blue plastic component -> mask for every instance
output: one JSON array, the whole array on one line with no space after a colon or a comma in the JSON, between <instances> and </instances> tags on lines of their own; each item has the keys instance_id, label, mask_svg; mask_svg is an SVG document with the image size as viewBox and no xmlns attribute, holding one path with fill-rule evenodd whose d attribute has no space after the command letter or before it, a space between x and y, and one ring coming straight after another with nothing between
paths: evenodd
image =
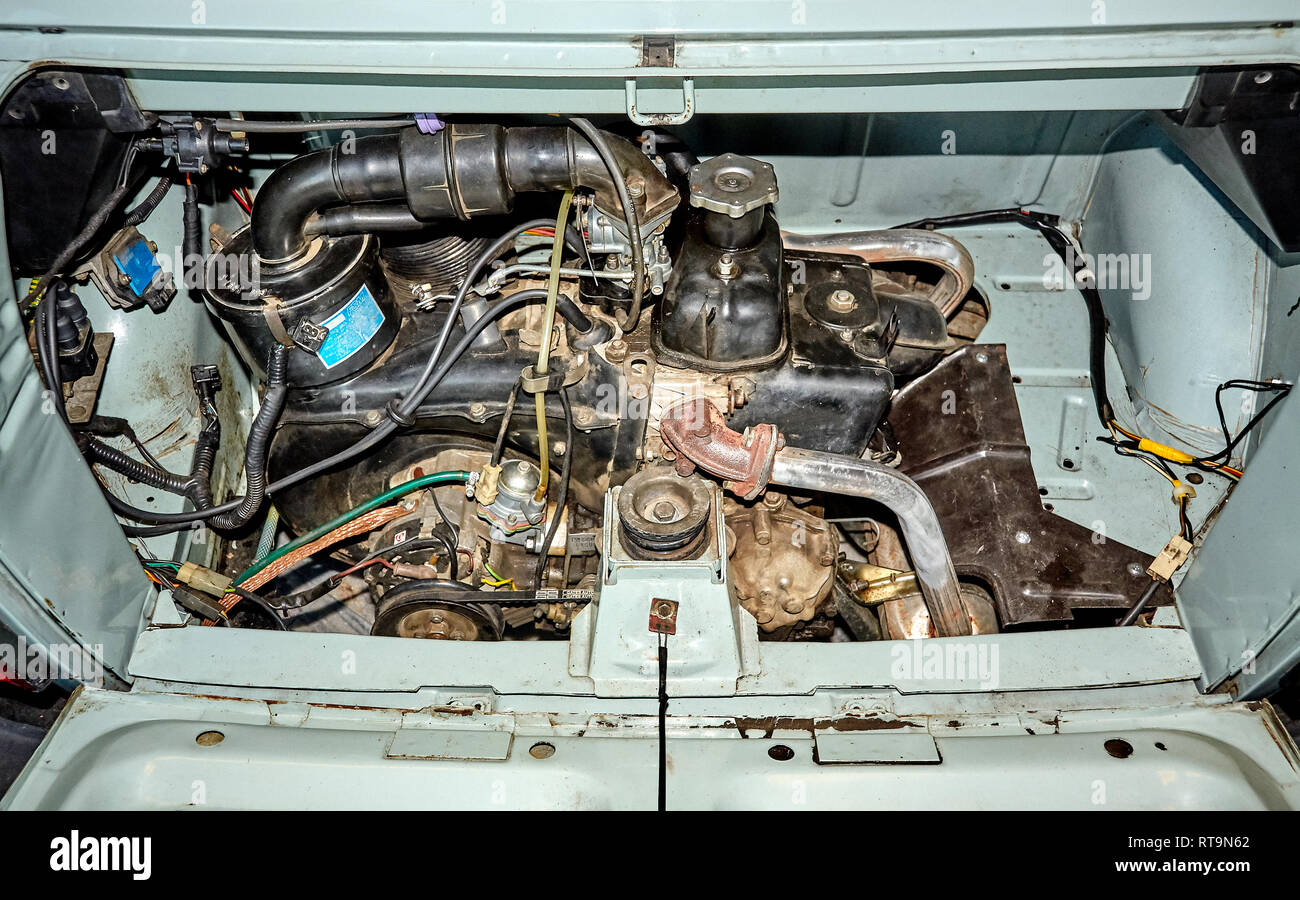
<instances>
[{"instance_id":1,"label":"blue plastic component","mask_svg":"<svg viewBox=\"0 0 1300 900\"><path fill-rule=\"evenodd\" d=\"M129 287L138 298L146 292L161 268L147 242L143 239L138 239L113 256L113 260L119 271L130 278Z\"/></svg>"}]
</instances>

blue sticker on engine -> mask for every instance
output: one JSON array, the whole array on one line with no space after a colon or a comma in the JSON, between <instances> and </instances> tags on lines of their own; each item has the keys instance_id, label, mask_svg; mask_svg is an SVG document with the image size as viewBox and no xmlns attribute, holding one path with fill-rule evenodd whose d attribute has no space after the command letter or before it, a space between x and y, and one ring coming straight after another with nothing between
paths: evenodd
<instances>
[{"instance_id":1,"label":"blue sticker on engine","mask_svg":"<svg viewBox=\"0 0 1300 900\"><path fill-rule=\"evenodd\" d=\"M345 306L321 324L328 329L328 335L316 353L327 368L332 368L344 362L361 349L374 337L384 322L384 315L367 286L363 285Z\"/></svg>"}]
</instances>

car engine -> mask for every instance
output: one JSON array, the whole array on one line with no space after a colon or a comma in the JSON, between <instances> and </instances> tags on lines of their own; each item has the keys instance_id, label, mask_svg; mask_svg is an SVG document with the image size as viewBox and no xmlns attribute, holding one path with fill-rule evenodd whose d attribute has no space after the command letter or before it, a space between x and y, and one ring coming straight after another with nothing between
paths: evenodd
<instances>
[{"instance_id":1,"label":"car engine","mask_svg":"<svg viewBox=\"0 0 1300 900\"><path fill-rule=\"evenodd\" d=\"M135 129L99 154L123 173L116 190L99 189L107 211L66 259L50 259L47 239L17 229L18 263L52 275L33 282L32 345L46 383L58 385L64 413L90 466L186 499L188 512L139 508L104 489L129 538L211 528L223 550L216 564L142 562L195 623L284 628L310 609L348 605L351 619L323 616L321 627L400 637L474 641L562 639L591 631L582 611L644 576L650 598L677 604L700 573L754 623L759 640L837 642L1108 624L1140 594L1147 560L1117 541L1099 543L1040 503L1003 349L976 343L988 310L969 252L942 227L982 219L1034 227L1066 258L1072 240L1051 217L1009 208L910 223L892 229L809 235L784 231L776 216L781 174L772 163L726 151L702 159L663 129L620 135L579 119L548 125L415 119L296 123L140 112ZM261 392L255 416L222 405L229 373L207 359L188 359L198 426L190 471L174 472L109 442L131 430L91 414L107 351L75 290L92 281L112 306L165 316L179 283L217 318ZM141 231L158 198L184 176L184 260L168 272ZM310 129L343 137L312 151L277 155L258 184L242 174L250 145ZM244 224L202 228L198 185L233 178ZM123 215L120 200L141 185L136 158L164 172L153 195ZM233 472L216 491L216 470L246 429ZM1104 371L1093 371L1100 415L1106 412ZM1168 588L1155 582L1143 604L1168 603Z\"/></svg>"}]
</instances>

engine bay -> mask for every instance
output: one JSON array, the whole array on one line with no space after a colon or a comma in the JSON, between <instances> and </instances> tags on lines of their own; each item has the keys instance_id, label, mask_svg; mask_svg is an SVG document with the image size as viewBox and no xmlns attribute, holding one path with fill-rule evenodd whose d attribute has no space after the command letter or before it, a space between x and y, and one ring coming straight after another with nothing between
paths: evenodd
<instances>
[{"instance_id":1,"label":"engine bay","mask_svg":"<svg viewBox=\"0 0 1300 900\"><path fill-rule=\"evenodd\" d=\"M23 129L90 114L78 160L35 161L29 189L6 179L10 245L34 362L150 581L175 604L175 624L464 641L575 641L570 671L593 673L626 646L653 657L652 636L689 628L720 643L742 677L751 641L822 644L1102 627L1146 621L1173 602L1171 584L1198 537L1187 510L1203 479L1240 479L1238 442L1290 389L1281 379L1220 383L1262 398L1256 414L1224 433L1220 452L1188 452L1146 437L1111 404L1123 388L1108 389L1107 316L1077 228L1054 212L1018 206L953 210L879 229L806 232L781 225L782 166L714 142L698 149L669 129L471 116L314 120L289 111L245 117L199 110L139 110L110 75L38 73L7 102ZM1083 435L1100 427L1101 451L1137 458L1173 489L1165 511L1176 533L1157 555L1055 513L1052 479L1037 476L1006 345L982 335L997 302L965 237L981 227L1028 237L1062 289L1077 290L1087 327L1060 337L1086 350L1087 367L1075 376L1092 401L1068 407L1055 462L1069 475L1099 448ZM221 339L162 347L167 370L111 352L124 328L103 326L105 308L124 323L173 317L188 303ZM147 386L154 377L188 412L152 435L101 398L113 381ZM81 180L36 218L27 192L67 175L71 164ZM14 171L25 135L6 119L5 171ZM166 201L181 210L179 236L151 217ZM91 101L69 109L59 95L84 89ZM120 105L104 118L106 94Z\"/></svg>"}]
</instances>

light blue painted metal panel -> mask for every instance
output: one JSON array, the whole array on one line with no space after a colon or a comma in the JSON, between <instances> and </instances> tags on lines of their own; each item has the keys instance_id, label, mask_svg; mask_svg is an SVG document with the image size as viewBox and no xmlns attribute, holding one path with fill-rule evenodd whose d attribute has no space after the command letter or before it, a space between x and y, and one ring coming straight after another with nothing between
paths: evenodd
<instances>
[{"instance_id":1,"label":"light blue painted metal panel","mask_svg":"<svg viewBox=\"0 0 1300 900\"><path fill-rule=\"evenodd\" d=\"M1267 303L1265 271L1269 264L1267 243L1242 212L1223 196L1150 118L1137 119L1109 145L1098 170L1083 228L1085 250L1096 257L1100 291L1110 324L1111 334L1137 414L1139 432L1208 455L1224 446L1215 408L1215 386L1232 378L1258 378ZM1223 397L1230 428L1240 428L1249 418L1241 409L1241 394L1233 391Z\"/></svg>"},{"instance_id":2,"label":"light blue painted metal panel","mask_svg":"<svg viewBox=\"0 0 1300 900\"><path fill-rule=\"evenodd\" d=\"M131 676L161 681L237 687L277 686L288 690L401 693L426 688L478 687L499 693L595 695L590 679L569 675L567 642L455 643L317 633L282 634L268 631L154 627L141 634L131 661ZM758 696L805 694L830 686L887 686L906 693L1021 691L1195 680L1202 672L1193 647L1181 629L1137 628L1022 633L924 642L938 653L956 652L965 667L945 667L937 677L928 670L920 648L907 643L874 642L825 644L760 642L760 674L741 679L736 694ZM657 681L649 676L632 696L657 697ZM670 678L670 689L677 694L692 693ZM980 667L981 660L991 668L992 680Z\"/></svg>"},{"instance_id":3,"label":"light blue painted metal panel","mask_svg":"<svg viewBox=\"0 0 1300 900\"><path fill-rule=\"evenodd\" d=\"M603 718L470 713L463 726L490 735L514 734L510 747L492 759L395 759L386 751L402 728L395 716L380 710L322 708L304 705L276 714L273 704L167 694L81 692L2 804L6 808L279 809L654 808L657 777L657 721L653 715L613 715ZM712 717L668 718L668 808L865 809L1139 808L1144 809L1280 809L1300 806L1300 763L1268 706L1211 703L1199 697L1173 705L1157 693L1158 705L1111 709L1105 692L1065 692L1033 723L961 712L938 700L905 721L929 739L942 764L823 765L813 756L814 735L823 729L857 735L856 754L883 757L899 748L872 745L872 726L902 720L863 713L809 722L743 719L718 708ZM1109 740L1126 740L1133 751L1121 760L1103 746ZM551 753L528 752L543 743ZM793 753L770 753L778 744Z\"/></svg>"},{"instance_id":4,"label":"light blue painted metal panel","mask_svg":"<svg viewBox=\"0 0 1300 900\"><path fill-rule=\"evenodd\" d=\"M148 6L111 7L82 0L53 11L42 8L9 9L3 19L17 30L9 39L21 59L76 59L115 65L145 59L152 67L348 71L404 73L444 72L516 75L562 70L575 75L634 71L640 63L639 35L670 34L682 38L676 69L696 73L817 74L973 71L1197 65L1209 57L1237 61L1296 58L1295 29L1270 25L1294 18L1294 4L1285 0L1264 0L1228 8L1211 0L1135 0L1102 8L1013 0L996 5L955 5L938 0L893 6L841 0L656 0L606 0L597 6L553 0L457 0L427 5L388 1L367 4L365 16L303 0L267 4L249 0L193 4L166 15Z\"/></svg>"},{"instance_id":5,"label":"light blue painted metal panel","mask_svg":"<svg viewBox=\"0 0 1300 900\"><path fill-rule=\"evenodd\" d=\"M1274 414L1277 418L1251 458L1249 475L1237 486L1178 591L1184 623L1200 651L1210 687L1236 676L1236 695L1265 696L1276 688L1279 678L1300 662L1300 566L1296 561L1296 511L1300 506L1300 478L1296 450L1300 443L1300 403L1293 398L1280 404Z\"/></svg>"},{"instance_id":6,"label":"light blue painted metal panel","mask_svg":"<svg viewBox=\"0 0 1300 900\"><path fill-rule=\"evenodd\" d=\"M1091 80L1078 73L1034 73L1011 79L959 75L910 78L895 76L829 76L815 81L804 75L735 78L708 76L694 77L692 107L694 114L858 112L906 112L919 109L960 113L976 108L1000 110L1087 110L1175 108L1183 104L1193 83L1194 67L1181 67L1170 71L1128 70L1113 80ZM188 99L200 92L213 107L251 112L304 108L317 110L386 113L398 108L481 115L532 114L541 109L624 116L627 106L624 76L538 75L524 79L475 74L420 76L397 74L378 78L345 75L296 74L270 83L263 74L168 72L133 69L128 72L132 92L143 104L159 109L188 108ZM682 75L675 78L639 79L638 108L655 112L681 112L683 105Z\"/></svg>"},{"instance_id":7,"label":"light blue painted metal panel","mask_svg":"<svg viewBox=\"0 0 1300 900\"><path fill-rule=\"evenodd\" d=\"M11 279L0 276L0 614L13 632L43 646L81 642L114 675L125 676L127 659L143 620L143 607L152 589L140 578L140 568L65 425L54 414L35 369L20 317ZM0 273L9 273L9 264L4 223L0 221Z\"/></svg>"},{"instance_id":8,"label":"light blue painted metal panel","mask_svg":"<svg viewBox=\"0 0 1300 900\"><path fill-rule=\"evenodd\" d=\"M750 116L700 115L678 130L691 146L728 149L773 163L777 171L782 195L776 212L785 230L810 232L885 228L919 218L961 211L1031 205L1075 220L1080 218L1095 164L1111 133L1134 114L1125 111L1059 112L865 114L857 116L786 115ZM1042 275L1041 256L1024 275L1039 283Z\"/></svg>"},{"instance_id":9,"label":"light blue painted metal panel","mask_svg":"<svg viewBox=\"0 0 1300 900\"><path fill-rule=\"evenodd\" d=\"M4 235L4 222L0 222L0 373L0 525L0 584L6 600L0 602L0 611L14 631L42 644L78 642L89 646L112 674L125 678L127 657L142 624L152 591L66 427L59 423L46 401L20 322ZM226 385L217 399L230 426L221 457L228 480L241 468L241 419L247 422L249 381L228 344L219 337L206 310L181 291L163 316L143 307L128 313L110 307L89 283L76 288L97 331L110 331L116 336L97 412L127 417L156 456L175 471L188 471L197 423L188 374L189 359L166 350L176 346L192 347L197 356L220 364ZM142 228L171 260L179 259L181 219L179 188L174 190ZM128 501L164 511L180 510L183 500L110 474L108 483ZM169 558L185 554L195 532L144 541L153 554ZM9 68L8 79L17 78L22 68Z\"/></svg>"},{"instance_id":10,"label":"light blue painted metal panel","mask_svg":"<svg viewBox=\"0 0 1300 900\"><path fill-rule=\"evenodd\" d=\"M217 456L212 483L218 497L228 488L237 491L242 484L243 442L254 408L255 391L247 371L202 304L191 297L177 275L178 293L164 314L155 314L145 306L128 312L108 305L92 282L76 287L96 331L113 333L115 341L97 407L97 414L125 418L158 461L173 472L189 472L201 422L189 372L191 364L208 363L217 365L224 385L214 398L223 423L221 449ZM182 187L175 186L139 230L157 243L160 262L173 274L182 256ZM167 559L186 559L211 562L217 545L204 530L193 529L170 535L137 540L151 555ZM111 491L134 506L162 512L176 512L190 507L185 499L130 480L103 468L100 472ZM199 216L233 230L245 221L233 202L227 201L214 207L201 203ZM107 441L134 456L138 453L124 438ZM150 179L126 208L139 201L157 182ZM97 505L104 501L92 495L83 502Z\"/></svg>"},{"instance_id":11,"label":"light blue painted metal panel","mask_svg":"<svg viewBox=\"0 0 1300 900\"><path fill-rule=\"evenodd\" d=\"M1296 450L1300 443L1300 399L1290 396L1258 428L1260 436L1250 460L1250 473L1233 492L1179 590L1185 621L1202 656L1210 686L1230 681L1238 696L1268 696L1284 675L1300 664L1300 568L1295 559L1296 510L1300 508L1300 478ZM1300 255L1286 255L1273 248L1268 276L1269 302L1261 369L1262 376L1300 381Z\"/></svg>"}]
</instances>

